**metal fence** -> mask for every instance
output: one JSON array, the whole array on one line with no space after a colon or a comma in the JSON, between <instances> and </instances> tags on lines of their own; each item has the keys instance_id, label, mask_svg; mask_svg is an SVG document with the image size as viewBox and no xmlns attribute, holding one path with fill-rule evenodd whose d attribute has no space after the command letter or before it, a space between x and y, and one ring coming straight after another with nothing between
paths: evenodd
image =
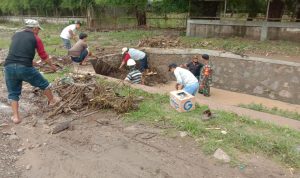
<instances>
[{"instance_id":1,"label":"metal fence","mask_svg":"<svg viewBox=\"0 0 300 178\"><path fill-rule=\"evenodd\" d=\"M138 23L136 15L136 9L127 6L121 7L115 7L103 6L105 7L100 7L92 9L90 16L88 16L88 23L90 28L102 30L107 29L117 30L118 29L127 29L134 28L138 27ZM186 24L188 15L188 13L177 14L165 13L157 13L152 9L147 9L146 16L146 26L156 28L186 28Z\"/></svg>"}]
</instances>

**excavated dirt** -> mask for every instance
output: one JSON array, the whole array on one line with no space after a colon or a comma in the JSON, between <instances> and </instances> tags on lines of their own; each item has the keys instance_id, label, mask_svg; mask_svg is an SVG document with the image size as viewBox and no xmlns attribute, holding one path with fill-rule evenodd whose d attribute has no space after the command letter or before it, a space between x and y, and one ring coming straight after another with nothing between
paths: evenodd
<instances>
[{"instance_id":1,"label":"excavated dirt","mask_svg":"<svg viewBox=\"0 0 300 178\"><path fill-rule=\"evenodd\" d=\"M103 56L100 58L92 59L90 60L92 64L95 71L95 73L115 78L121 79L125 79L125 78L128 73L128 72L125 68L121 70L118 67L120 62L120 58L117 62L114 58L119 57L114 55L116 54L111 54L109 55ZM167 83L167 79L162 76L159 72L157 72L156 66L150 66L150 70L157 73L156 75L152 75L148 76L147 75L143 75L143 80L145 85L152 86L154 86L158 84L163 84ZM139 64L138 63L137 68L139 68ZM110 61L115 60L112 62Z\"/></svg>"}]
</instances>

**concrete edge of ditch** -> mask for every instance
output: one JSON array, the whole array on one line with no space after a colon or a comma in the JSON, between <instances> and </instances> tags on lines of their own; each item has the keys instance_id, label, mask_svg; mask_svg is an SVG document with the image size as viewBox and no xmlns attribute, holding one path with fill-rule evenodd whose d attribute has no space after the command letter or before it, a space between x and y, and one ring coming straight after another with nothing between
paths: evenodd
<instances>
[{"instance_id":1,"label":"concrete edge of ditch","mask_svg":"<svg viewBox=\"0 0 300 178\"><path fill-rule=\"evenodd\" d=\"M243 116L251 118L249 119L259 120L277 125L277 126L286 127L293 129L297 131L300 131L300 121L295 120L287 118L280 116L274 115L267 113L251 110L246 108L242 108L237 106L227 105L221 104L206 100L202 100L196 96L196 102L201 105L207 105L212 109L217 110L221 110L229 112L235 113L240 116ZM154 94L167 94L170 92L166 91L162 91L161 89L153 87L143 85L133 84L127 84L132 87L136 89L140 89L146 92ZM108 80L114 82L120 82L121 80L116 78L105 76L98 74L94 74L97 76L105 80Z\"/></svg>"},{"instance_id":2,"label":"concrete edge of ditch","mask_svg":"<svg viewBox=\"0 0 300 178\"><path fill-rule=\"evenodd\" d=\"M273 59L262 58L258 57L244 56L239 55L229 52L218 51L214 50L200 49L194 49L188 48L182 49L168 48L170 49L156 48L143 48L147 51L146 52L157 54L169 54L182 55L201 54L207 54L211 56L219 57L236 59L243 60L257 61L261 62L278 64L291 66L300 67L300 63L294 62L277 60Z\"/></svg>"}]
</instances>

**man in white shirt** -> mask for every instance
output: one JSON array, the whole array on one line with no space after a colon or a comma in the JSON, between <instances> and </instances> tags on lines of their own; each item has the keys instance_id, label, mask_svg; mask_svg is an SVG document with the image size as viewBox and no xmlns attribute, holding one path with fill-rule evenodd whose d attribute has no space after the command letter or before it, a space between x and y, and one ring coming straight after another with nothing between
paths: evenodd
<instances>
[{"instance_id":1,"label":"man in white shirt","mask_svg":"<svg viewBox=\"0 0 300 178\"><path fill-rule=\"evenodd\" d=\"M69 40L74 39L76 42L76 31L80 29L81 25L81 22L80 21L76 21L75 24L72 24L64 28L60 35L61 39L62 37L63 43L65 48L69 50L72 46L71 45L71 41Z\"/></svg>"},{"instance_id":2,"label":"man in white shirt","mask_svg":"<svg viewBox=\"0 0 300 178\"><path fill-rule=\"evenodd\" d=\"M199 87L198 79L188 70L180 67L176 67L178 66L174 63L169 65L169 71L174 73L175 76L177 81L176 88L178 90L183 90L192 95L195 96Z\"/></svg>"}]
</instances>

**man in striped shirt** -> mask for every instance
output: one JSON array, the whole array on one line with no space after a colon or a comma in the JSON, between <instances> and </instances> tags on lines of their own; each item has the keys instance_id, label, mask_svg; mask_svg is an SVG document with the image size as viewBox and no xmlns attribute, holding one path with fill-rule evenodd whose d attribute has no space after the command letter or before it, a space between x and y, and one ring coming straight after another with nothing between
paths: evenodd
<instances>
[{"instance_id":1,"label":"man in striped shirt","mask_svg":"<svg viewBox=\"0 0 300 178\"><path fill-rule=\"evenodd\" d=\"M127 66L128 66L130 71L125 79L125 81L127 81L134 84L141 84L142 82L142 73L138 70L135 68L136 64L136 63L133 59L129 59L127 62Z\"/></svg>"}]
</instances>

